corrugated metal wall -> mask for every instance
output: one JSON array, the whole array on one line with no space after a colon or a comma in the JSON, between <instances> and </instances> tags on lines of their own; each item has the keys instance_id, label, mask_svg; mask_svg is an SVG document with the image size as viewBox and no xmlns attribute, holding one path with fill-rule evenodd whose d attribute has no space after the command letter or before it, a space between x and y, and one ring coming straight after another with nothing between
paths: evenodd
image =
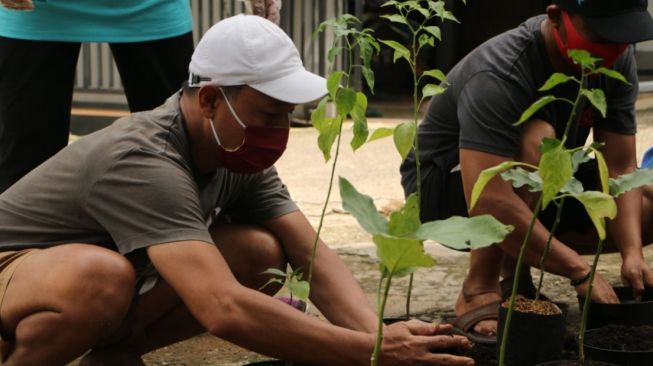
<instances>
[{"instance_id":1,"label":"corrugated metal wall","mask_svg":"<svg viewBox=\"0 0 653 366\"><path fill-rule=\"evenodd\" d=\"M284 0L281 13L281 27L294 41L301 54L307 68L322 75L327 74L326 55L332 41L331 35L326 33L315 39L311 35L320 22L337 16L344 13L347 1L343 0ZM122 91L119 73L113 61L110 50L107 44L88 43L82 45L76 73L76 89L75 102L119 103L126 103ZM219 20L245 11L245 3L241 0L190 0L194 22L194 38L196 43L202 35L212 25Z\"/></svg>"}]
</instances>

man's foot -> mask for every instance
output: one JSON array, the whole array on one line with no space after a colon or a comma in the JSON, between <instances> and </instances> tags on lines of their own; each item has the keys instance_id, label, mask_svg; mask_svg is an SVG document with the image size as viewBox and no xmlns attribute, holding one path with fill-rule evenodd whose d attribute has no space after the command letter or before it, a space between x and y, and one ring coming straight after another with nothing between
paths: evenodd
<instances>
[{"instance_id":1,"label":"man's foot","mask_svg":"<svg viewBox=\"0 0 653 366\"><path fill-rule=\"evenodd\" d=\"M80 361L79 366L147 366L142 360L140 356L120 349L106 348L108 349L93 350L86 354Z\"/></svg>"},{"instance_id":2,"label":"man's foot","mask_svg":"<svg viewBox=\"0 0 653 366\"><path fill-rule=\"evenodd\" d=\"M473 332L481 335L493 337L497 335L498 318L498 305L501 300L501 296L499 292L492 291L479 293L471 295L465 295L463 290L459 295L454 311L457 318L461 318L467 314L490 304L496 305L496 312L497 316L491 318L478 321L473 327Z\"/></svg>"}]
</instances>

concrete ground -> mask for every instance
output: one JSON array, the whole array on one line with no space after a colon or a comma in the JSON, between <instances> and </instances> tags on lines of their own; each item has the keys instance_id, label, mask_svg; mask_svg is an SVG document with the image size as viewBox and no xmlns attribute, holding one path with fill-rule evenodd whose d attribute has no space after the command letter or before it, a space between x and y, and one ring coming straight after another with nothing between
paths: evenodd
<instances>
[{"instance_id":1,"label":"concrete ground","mask_svg":"<svg viewBox=\"0 0 653 366\"><path fill-rule=\"evenodd\" d=\"M400 159L390 138L367 144L354 153L348 145L351 138L351 130L349 126L345 130L336 175L346 177L362 192L372 197L381 211L386 212L401 205L403 198L398 169ZM325 198L332 161L326 164L316 144L317 134L313 128L294 128L291 132L288 149L277 165L279 172L299 206L316 228ZM378 277L375 250L370 236L360 229L354 219L342 209L336 181L327 210L322 237L351 267L373 304ZM416 274L412 308L414 313L433 313L436 317L450 315L467 267L467 254L451 251L435 243L427 243L426 248L436 260L436 267L420 271ZM266 357L242 349L209 335L203 335L148 354L143 358L148 365L185 365L189 366L210 365L242 365L249 361L260 360ZM648 147L653 145L653 95L642 95L638 103L638 118L639 132L637 141L638 157ZM575 302L575 295L567 280L549 274L545 279L545 293L559 301ZM406 280L398 280L394 284L386 315L394 316L403 314ZM602 257L600 270L611 281L618 284L619 260L618 255L606 255ZM386 119L370 119L370 130L390 126L408 119ZM646 249L647 258L653 262L653 250ZM277 329L265 330L272 338ZM320 316L314 308L310 314Z\"/></svg>"}]
</instances>

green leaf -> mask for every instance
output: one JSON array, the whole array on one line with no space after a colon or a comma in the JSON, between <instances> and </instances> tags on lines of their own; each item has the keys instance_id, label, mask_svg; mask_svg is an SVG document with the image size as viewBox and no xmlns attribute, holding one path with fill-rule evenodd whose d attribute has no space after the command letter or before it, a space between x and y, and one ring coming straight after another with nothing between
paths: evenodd
<instances>
[{"instance_id":1,"label":"green leaf","mask_svg":"<svg viewBox=\"0 0 653 366\"><path fill-rule=\"evenodd\" d=\"M318 104L318 106L313 111L311 114L311 121L314 126L318 124L326 118L326 108L329 98L327 97L323 97Z\"/></svg>"},{"instance_id":2,"label":"green leaf","mask_svg":"<svg viewBox=\"0 0 653 366\"><path fill-rule=\"evenodd\" d=\"M435 46L435 38L426 34L421 34L418 39L420 48L426 45L433 47Z\"/></svg>"},{"instance_id":3,"label":"green leaf","mask_svg":"<svg viewBox=\"0 0 653 366\"><path fill-rule=\"evenodd\" d=\"M374 234L373 240L377 247L378 256L383 266L387 268L391 276L400 274L406 275L419 268L433 267L434 263L433 258L425 253L423 245L419 240L407 238L399 238L383 234Z\"/></svg>"},{"instance_id":4,"label":"green leaf","mask_svg":"<svg viewBox=\"0 0 653 366\"><path fill-rule=\"evenodd\" d=\"M338 114L344 118L351 112L355 105L357 100L357 96L355 91L349 88L342 88L337 91L335 102L336 100L336 109Z\"/></svg>"},{"instance_id":5,"label":"green leaf","mask_svg":"<svg viewBox=\"0 0 653 366\"><path fill-rule=\"evenodd\" d=\"M333 63L336 57L342 52L343 48L341 47L333 47L330 49L329 50L327 55L329 63Z\"/></svg>"},{"instance_id":6,"label":"green leaf","mask_svg":"<svg viewBox=\"0 0 653 366\"><path fill-rule=\"evenodd\" d=\"M542 91L547 91L558 85L562 83L565 83L573 78L561 73L557 73L552 74L542 87L537 90Z\"/></svg>"},{"instance_id":7,"label":"green leaf","mask_svg":"<svg viewBox=\"0 0 653 366\"><path fill-rule=\"evenodd\" d=\"M346 75L343 71L337 71L331 74L330 74L327 80L327 88L329 92L329 94L332 100L336 100L336 95L339 88L342 77Z\"/></svg>"},{"instance_id":8,"label":"green leaf","mask_svg":"<svg viewBox=\"0 0 653 366\"><path fill-rule=\"evenodd\" d=\"M388 225L386 220L377 210L372 199L369 196L359 193L347 179L339 177L340 194L343 202L343 209L351 213L365 231L371 234L387 233L387 229Z\"/></svg>"},{"instance_id":9,"label":"green leaf","mask_svg":"<svg viewBox=\"0 0 653 366\"><path fill-rule=\"evenodd\" d=\"M599 59L594 57L588 52L585 50L575 50L571 49L573 50L568 50L568 54L571 59L576 63L582 66L583 69L594 68L594 66Z\"/></svg>"},{"instance_id":10,"label":"green leaf","mask_svg":"<svg viewBox=\"0 0 653 366\"><path fill-rule=\"evenodd\" d=\"M424 76L429 76L434 78L445 84L447 83L447 79L445 74L440 70L438 69L433 69L425 71L421 74Z\"/></svg>"},{"instance_id":11,"label":"green leaf","mask_svg":"<svg viewBox=\"0 0 653 366\"><path fill-rule=\"evenodd\" d=\"M389 0L391 1L388 1L382 4L382 7L393 5L395 6L399 5L399 1L393 0Z\"/></svg>"},{"instance_id":12,"label":"green leaf","mask_svg":"<svg viewBox=\"0 0 653 366\"><path fill-rule=\"evenodd\" d=\"M366 116L367 104L367 98L363 92L357 92L355 104L350 113L354 124L353 129L353 137L351 141L351 146L354 151L356 150L364 144L368 137L369 133Z\"/></svg>"},{"instance_id":13,"label":"green leaf","mask_svg":"<svg viewBox=\"0 0 653 366\"><path fill-rule=\"evenodd\" d=\"M310 284L306 281L289 281L287 286L289 290L293 296L307 302L309 296L310 290Z\"/></svg>"},{"instance_id":14,"label":"green leaf","mask_svg":"<svg viewBox=\"0 0 653 366\"><path fill-rule=\"evenodd\" d=\"M415 238L415 234L421 224L419 214L419 203L417 194L413 193L408 197L404 206L400 209L391 213L388 225L388 234L392 236L399 237Z\"/></svg>"},{"instance_id":15,"label":"green leaf","mask_svg":"<svg viewBox=\"0 0 653 366\"><path fill-rule=\"evenodd\" d=\"M381 17L388 19L392 22L406 24L408 24L405 18L402 16L398 14L392 14L388 15L381 15Z\"/></svg>"},{"instance_id":16,"label":"green leaf","mask_svg":"<svg viewBox=\"0 0 653 366\"><path fill-rule=\"evenodd\" d=\"M498 165L487 169L482 171L474 185L472 193L471 201L469 211L473 208L477 202L480 195L489 181L497 175L503 172L516 166L523 165L528 165L520 162L510 161L506 161Z\"/></svg>"},{"instance_id":17,"label":"green leaf","mask_svg":"<svg viewBox=\"0 0 653 366\"><path fill-rule=\"evenodd\" d=\"M442 40L441 35L441 31L439 27L435 26L427 26L422 28L424 29L424 30L432 35L436 38L441 41Z\"/></svg>"},{"instance_id":18,"label":"green leaf","mask_svg":"<svg viewBox=\"0 0 653 366\"><path fill-rule=\"evenodd\" d=\"M542 191L542 179L537 171L530 172L520 167L517 167L506 171L501 174L502 179L507 181L511 181L514 188L519 188L527 185L529 192L538 192Z\"/></svg>"},{"instance_id":19,"label":"green leaf","mask_svg":"<svg viewBox=\"0 0 653 366\"><path fill-rule=\"evenodd\" d=\"M545 137L544 137L539 147L539 151L542 153L545 153L549 151L560 147L562 143L561 141L555 138Z\"/></svg>"},{"instance_id":20,"label":"green leaf","mask_svg":"<svg viewBox=\"0 0 653 366\"><path fill-rule=\"evenodd\" d=\"M603 193L610 194L609 178L609 172L607 164L603 155L599 150L593 150L596 158L599 171L599 176Z\"/></svg>"},{"instance_id":21,"label":"green leaf","mask_svg":"<svg viewBox=\"0 0 653 366\"><path fill-rule=\"evenodd\" d=\"M631 84L622 74L615 70L606 68L605 67L601 67L595 70L596 74L597 73L603 74L611 78L621 81L626 84L631 85Z\"/></svg>"},{"instance_id":22,"label":"green leaf","mask_svg":"<svg viewBox=\"0 0 653 366\"><path fill-rule=\"evenodd\" d=\"M530 117L540 109L550 103L556 100L557 98L551 95L547 95L542 97L535 102L525 111L524 111L519 120L512 125L517 126L529 120Z\"/></svg>"},{"instance_id":23,"label":"green leaf","mask_svg":"<svg viewBox=\"0 0 653 366\"><path fill-rule=\"evenodd\" d=\"M615 198L631 190L647 185L653 184L653 167L648 169L638 169L630 173L622 175L614 179L610 179L610 192Z\"/></svg>"},{"instance_id":24,"label":"green leaf","mask_svg":"<svg viewBox=\"0 0 653 366\"><path fill-rule=\"evenodd\" d=\"M594 225L601 240L605 240L606 236L605 223L605 218L613 219L617 213L617 207L613 197L605 193L594 191L586 191L573 196L583 204Z\"/></svg>"},{"instance_id":25,"label":"green leaf","mask_svg":"<svg viewBox=\"0 0 653 366\"><path fill-rule=\"evenodd\" d=\"M574 195L581 194L584 190L584 188L581 182L574 177L572 175L572 177L568 183L561 189L561 193L568 193Z\"/></svg>"},{"instance_id":26,"label":"green leaf","mask_svg":"<svg viewBox=\"0 0 653 366\"><path fill-rule=\"evenodd\" d=\"M585 96L591 103L601 114L605 119L607 112L607 103L605 95L602 89L593 89L589 90L585 89L581 89L581 94Z\"/></svg>"},{"instance_id":27,"label":"green leaf","mask_svg":"<svg viewBox=\"0 0 653 366\"><path fill-rule=\"evenodd\" d=\"M539 173L542 179L543 184L542 195L542 209L546 208L550 202L561 190L569 181L573 175L571 157L571 153L561 145L542 154L539 165Z\"/></svg>"},{"instance_id":28,"label":"green leaf","mask_svg":"<svg viewBox=\"0 0 653 366\"><path fill-rule=\"evenodd\" d=\"M446 89L438 85L432 84L428 84L426 85L425 85L422 91L422 98L425 98L430 97L434 95L442 94Z\"/></svg>"},{"instance_id":29,"label":"green leaf","mask_svg":"<svg viewBox=\"0 0 653 366\"><path fill-rule=\"evenodd\" d=\"M382 127L375 130L370 137L368 141L369 142L388 137L393 135L394 131L394 128L392 128Z\"/></svg>"},{"instance_id":30,"label":"green leaf","mask_svg":"<svg viewBox=\"0 0 653 366\"><path fill-rule=\"evenodd\" d=\"M591 157L583 150L576 150L572 155L572 169L574 173L578 170L578 167L582 164L591 160Z\"/></svg>"},{"instance_id":31,"label":"green leaf","mask_svg":"<svg viewBox=\"0 0 653 366\"><path fill-rule=\"evenodd\" d=\"M285 279L287 277L287 273L279 269L275 268L269 268L264 271L260 274L270 274L276 276L281 277Z\"/></svg>"},{"instance_id":32,"label":"green leaf","mask_svg":"<svg viewBox=\"0 0 653 366\"><path fill-rule=\"evenodd\" d=\"M478 249L486 247L493 244L502 242L508 234L512 232L514 228L510 225L505 225L490 215L481 215L470 218L455 216L449 218L445 220L434 221L423 224L417 231L417 238L423 240L432 240L451 248L459 250L470 249Z\"/></svg>"},{"instance_id":33,"label":"green leaf","mask_svg":"<svg viewBox=\"0 0 653 366\"><path fill-rule=\"evenodd\" d=\"M396 62L398 59L403 58L408 62L411 63L410 57L411 53L410 52L406 47L399 43L395 41L389 40L380 40L380 42L390 47L394 50L394 53L393 62Z\"/></svg>"},{"instance_id":34,"label":"green leaf","mask_svg":"<svg viewBox=\"0 0 653 366\"><path fill-rule=\"evenodd\" d=\"M332 147L337 137L340 132L341 125L343 121L342 117L335 118L327 118L318 123L313 125L318 129L319 133L318 140L318 147L322 152L325 159L325 162L330 160Z\"/></svg>"},{"instance_id":35,"label":"green leaf","mask_svg":"<svg viewBox=\"0 0 653 366\"><path fill-rule=\"evenodd\" d=\"M397 150L402 158L404 160L412 148L416 133L416 125L412 122L405 122L395 127L393 135L394 142Z\"/></svg>"},{"instance_id":36,"label":"green leaf","mask_svg":"<svg viewBox=\"0 0 653 366\"><path fill-rule=\"evenodd\" d=\"M361 69L362 74L371 92L373 93L374 88L375 84L375 75L371 68L363 66Z\"/></svg>"}]
</instances>

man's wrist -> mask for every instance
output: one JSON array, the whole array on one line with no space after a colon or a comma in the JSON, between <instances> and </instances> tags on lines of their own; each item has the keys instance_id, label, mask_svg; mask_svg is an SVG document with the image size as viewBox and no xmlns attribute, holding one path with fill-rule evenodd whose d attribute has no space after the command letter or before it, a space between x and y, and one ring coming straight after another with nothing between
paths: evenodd
<instances>
[{"instance_id":1,"label":"man's wrist","mask_svg":"<svg viewBox=\"0 0 653 366\"><path fill-rule=\"evenodd\" d=\"M591 276L591 270L589 270L586 274L581 277L577 278L571 278L570 281L570 285L574 287L576 287L590 280Z\"/></svg>"}]
</instances>

